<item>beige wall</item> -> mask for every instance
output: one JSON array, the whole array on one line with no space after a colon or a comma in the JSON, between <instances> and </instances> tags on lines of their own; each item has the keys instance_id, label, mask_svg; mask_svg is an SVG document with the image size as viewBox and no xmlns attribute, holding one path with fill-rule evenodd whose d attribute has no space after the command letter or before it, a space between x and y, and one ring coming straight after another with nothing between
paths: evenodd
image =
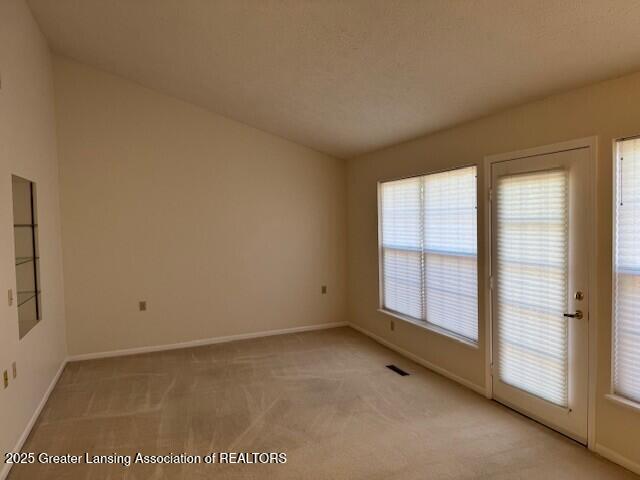
<instances>
[{"instance_id":1,"label":"beige wall","mask_svg":"<svg viewBox=\"0 0 640 480\"><path fill-rule=\"evenodd\" d=\"M116 77L66 59L56 58L54 64L61 171L62 208L69 351L70 355L167 344L200 339L344 321L346 312L346 163ZM148 301L148 311L138 312L138 300ZM328 294L321 295L321 285L328 285Z\"/></svg>"},{"instance_id":2,"label":"beige wall","mask_svg":"<svg viewBox=\"0 0 640 480\"><path fill-rule=\"evenodd\" d=\"M0 91L0 207L0 257L2 264L0 271L1 288L0 319L2 330L0 337L0 371L11 370L11 362L17 361L18 377L10 380L9 388L0 390L0 452L12 451L66 356L63 288L58 189L58 175L52 75L48 48L23 0L0 0L0 73L2 84ZM7 290L16 288L14 251L11 174L18 175L36 182L38 190L43 319L20 341L18 335L18 319L16 303L8 307ZM2 463L0 479L5 471L6 466Z\"/></svg>"},{"instance_id":3,"label":"beige wall","mask_svg":"<svg viewBox=\"0 0 640 480\"><path fill-rule=\"evenodd\" d=\"M377 312L378 298L376 183L379 179L412 175L474 162L479 164L479 178L483 178L482 163L484 155L511 151L594 135L599 136L596 197L597 247L597 311L592 313L591 321L597 322L598 348L596 442L640 465L640 413L614 404L603 397L609 391L610 377L611 307L612 139L640 132L640 73L556 96L468 123L461 126L350 160L348 164L349 286L349 319L371 332L474 384L483 387L485 382L484 359L485 337L484 298L479 298L480 348L474 349L407 323L397 320L395 333L388 330L389 317ZM483 271L486 260L484 256L484 225L480 223L478 231L479 241L479 272ZM481 190L478 218L483 219L486 206L486 192ZM480 277L480 287L484 289L485 281Z\"/></svg>"}]
</instances>

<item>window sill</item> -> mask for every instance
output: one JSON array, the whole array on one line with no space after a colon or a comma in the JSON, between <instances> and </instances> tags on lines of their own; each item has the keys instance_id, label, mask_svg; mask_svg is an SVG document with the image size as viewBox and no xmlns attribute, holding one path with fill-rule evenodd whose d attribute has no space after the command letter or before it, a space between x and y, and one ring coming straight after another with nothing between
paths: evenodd
<instances>
[{"instance_id":1,"label":"window sill","mask_svg":"<svg viewBox=\"0 0 640 480\"><path fill-rule=\"evenodd\" d=\"M640 413L640 403L634 401L615 394L608 394L604 397L610 401L625 408L633 410Z\"/></svg>"},{"instance_id":2,"label":"window sill","mask_svg":"<svg viewBox=\"0 0 640 480\"><path fill-rule=\"evenodd\" d=\"M411 324L431 332L438 334L463 345L475 349L479 349L478 342L456 334L441 327L400 314L383 308L379 308L378 311L384 314Z\"/></svg>"}]
</instances>

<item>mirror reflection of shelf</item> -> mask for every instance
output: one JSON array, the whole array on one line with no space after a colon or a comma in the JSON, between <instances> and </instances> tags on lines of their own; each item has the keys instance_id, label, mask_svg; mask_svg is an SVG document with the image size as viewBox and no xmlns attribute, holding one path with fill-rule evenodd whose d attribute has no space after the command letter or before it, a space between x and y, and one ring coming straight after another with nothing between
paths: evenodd
<instances>
[{"instance_id":1,"label":"mirror reflection of shelf","mask_svg":"<svg viewBox=\"0 0 640 480\"><path fill-rule=\"evenodd\" d=\"M40 282L40 269L38 234L37 198L36 185L27 179L12 175L13 222L16 285L16 302L18 313L18 335L21 340L42 318L41 309L42 292Z\"/></svg>"},{"instance_id":2,"label":"mirror reflection of shelf","mask_svg":"<svg viewBox=\"0 0 640 480\"><path fill-rule=\"evenodd\" d=\"M15 265L17 266L20 265L31 262L35 260L39 259L39 257L16 257Z\"/></svg>"},{"instance_id":3,"label":"mirror reflection of shelf","mask_svg":"<svg viewBox=\"0 0 640 480\"><path fill-rule=\"evenodd\" d=\"M18 293L17 291L18 301L18 307L19 307L36 298L41 292L39 291L19 291Z\"/></svg>"}]
</instances>

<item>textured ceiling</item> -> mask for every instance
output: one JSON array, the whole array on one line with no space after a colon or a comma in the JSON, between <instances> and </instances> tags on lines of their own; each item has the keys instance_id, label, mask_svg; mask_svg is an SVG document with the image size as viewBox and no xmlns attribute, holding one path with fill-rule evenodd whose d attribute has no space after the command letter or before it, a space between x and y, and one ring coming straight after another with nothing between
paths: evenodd
<instances>
[{"instance_id":1,"label":"textured ceiling","mask_svg":"<svg viewBox=\"0 0 640 480\"><path fill-rule=\"evenodd\" d=\"M27 0L54 51L204 107L221 114L338 157L350 157L558 91L640 69L640 1L632 0L93 0Z\"/></svg>"}]
</instances>

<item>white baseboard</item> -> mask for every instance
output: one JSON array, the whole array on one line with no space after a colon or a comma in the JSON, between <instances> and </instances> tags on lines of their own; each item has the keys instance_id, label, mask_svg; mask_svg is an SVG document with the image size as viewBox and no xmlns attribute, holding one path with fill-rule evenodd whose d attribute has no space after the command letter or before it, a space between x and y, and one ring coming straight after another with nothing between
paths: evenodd
<instances>
[{"instance_id":1,"label":"white baseboard","mask_svg":"<svg viewBox=\"0 0 640 480\"><path fill-rule=\"evenodd\" d=\"M50 395L57 383L62 373L67 362L67 358L62 362L56 374L52 380L36 409L15 445L12 451L15 452L20 452L32 429L47 401ZM2 469L0 472L0 480L5 480L9 473L12 466L12 464L4 464Z\"/></svg>"},{"instance_id":2,"label":"white baseboard","mask_svg":"<svg viewBox=\"0 0 640 480\"><path fill-rule=\"evenodd\" d=\"M326 329L347 326L347 322L333 322L329 323L273 330L251 333L226 336L194 340L183 342L153 346L140 347L127 349L83 354L73 355L68 357L68 361L80 361L146 353L202 346L256 338Z\"/></svg>"},{"instance_id":3,"label":"white baseboard","mask_svg":"<svg viewBox=\"0 0 640 480\"><path fill-rule=\"evenodd\" d=\"M428 369L433 371L458 383L480 394L484 397L486 394L485 386L480 386L428 361L404 349L353 323L349 323L350 327L358 331L371 338L377 342L395 351L401 355L423 366Z\"/></svg>"},{"instance_id":4,"label":"white baseboard","mask_svg":"<svg viewBox=\"0 0 640 480\"><path fill-rule=\"evenodd\" d=\"M603 457L613 462L618 464L631 471L637 474L640 474L640 464L636 462L631 460L624 456L600 444L596 443L594 451Z\"/></svg>"}]
</instances>

